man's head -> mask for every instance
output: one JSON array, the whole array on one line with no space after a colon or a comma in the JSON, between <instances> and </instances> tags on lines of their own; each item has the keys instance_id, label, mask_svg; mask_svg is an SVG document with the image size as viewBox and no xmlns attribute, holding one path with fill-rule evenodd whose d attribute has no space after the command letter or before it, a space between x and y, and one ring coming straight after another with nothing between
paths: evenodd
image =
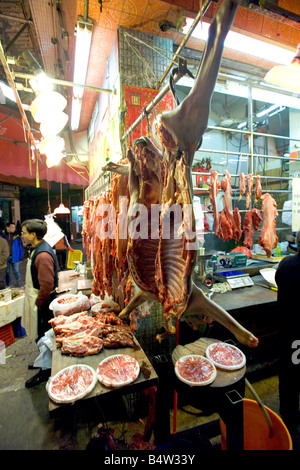
<instances>
[{"instance_id":1,"label":"man's head","mask_svg":"<svg viewBox=\"0 0 300 470\"><path fill-rule=\"evenodd\" d=\"M47 225L45 221L38 219L29 219L24 221L21 225L22 229L22 239L25 245L26 245L30 244L34 246L35 245L44 237L47 231Z\"/></svg>"},{"instance_id":2,"label":"man's head","mask_svg":"<svg viewBox=\"0 0 300 470\"><path fill-rule=\"evenodd\" d=\"M8 233L15 233L15 225L12 221L11 223L7 223L6 225L6 229Z\"/></svg>"}]
</instances>

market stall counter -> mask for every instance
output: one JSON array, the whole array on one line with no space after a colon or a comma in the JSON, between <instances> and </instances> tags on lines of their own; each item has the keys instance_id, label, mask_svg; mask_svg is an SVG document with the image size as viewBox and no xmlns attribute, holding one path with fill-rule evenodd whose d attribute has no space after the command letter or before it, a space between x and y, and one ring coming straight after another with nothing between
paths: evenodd
<instances>
[{"instance_id":1,"label":"market stall counter","mask_svg":"<svg viewBox=\"0 0 300 470\"><path fill-rule=\"evenodd\" d=\"M9 301L5 302L0 302L0 328L12 322L23 315L24 301L25 297L23 293L19 292L21 293L16 297Z\"/></svg>"},{"instance_id":2,"label":"market stall counter","mask_svg":"<svg viewBox=\"0 0 300 470\"><path fill-rule=\"evenodd\" d=\"M136 380L125 386L118 388L109 387L105 386L98 380L92 391L85 397L77 402L76 405L80 405L84 401L97 397L98 400L101 396L109 394L116 396L137 392L149 387L156 386L158 377L155 371L143 350L136 339L134 339L134 347L126 348L104 349L98 354L82 357L78 357L62 355L60 349L55 346L53 351L52 362L51 377L53 377L60 371L67 367L78 364L84 364L96 371L99 364L105 359L111 356L118 355L128 355L134 358L138 362L140 370L139 374ZM49 411L52 416L61 409L67 406L56 403L50 399L49 404Z\"/></svg>"}]
</instances>

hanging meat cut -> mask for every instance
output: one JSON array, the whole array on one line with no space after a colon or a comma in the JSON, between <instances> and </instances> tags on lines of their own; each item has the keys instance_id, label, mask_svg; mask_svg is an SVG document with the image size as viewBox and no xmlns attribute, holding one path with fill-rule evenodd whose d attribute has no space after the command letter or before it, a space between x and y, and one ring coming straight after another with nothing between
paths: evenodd
<instances>
[{"instance_id":1,"label":"hanging meat cut","mask_svg":"<svg viewBox=\"0 0 300 470\"><path fill-rule=\"evenodd\" d=\"M221 188L224 194L224 208L221 213L219 227L219 232L218 236L225 241L230 241L233 237L233 217L232 198L231 177L228 171L229 170L225 170L225 176L221 183Z\"/></svg>"},{"instance_id":2,"label":"hanging meat cut","mask_svg":"<svg viewBox=\"0 0 300 470\"><path fill-rule=\"evenodd\" d=\"M244 195L246 191L245 180L245 176L243 172L241 172L239 176L239 187L240 195L238 201L240 201L243 196Z\"/></svg>"},{"instance_id":3,"label":"hanging meat cut","mask_svg":"<svg viewBox=\"0 0 300 470\"><path fill-rule=\"evenodd\" d=\"M219 229L219 212L217 198L218 193L221 185L219 181L218 180L218 172L214 169L211 173L210 194L210 201L212 205L214 222L214 232L218 237Z\"/></svg>"},{"instance_id":4,"label":"hanging meat cut","mask_svg":"<svg viewBox=\"0 0 300 470\"><path fill-rule=\"evenodd\" d=\"M260 226L260 224L262 221L263 220L262 217L260 210L256 208L254 208L251 210L252 216L252 224L255 231L258 231Z\"/></svg>"},{"instance_id":5,"label":"hanging meat cut","mask_svg":"<svg viewBox=\"0 0 300 470\"><path fill-rule=\"evenodd\" d=\"M258 242L266 252L267 256L271 258L272 249L275 249L278 243L278 238L276 234L276 217L278 214L276 207L278 206L276 202L269 193L266 193L260 197L263 200L262 209L263 224Z\"/></svg>"},{"instance_id":6,"label":"hanging meat cut","mask_svg":"<svg viewBox=\"0 0 300 470\"><path fill-rule=\"evenodd\" d=\"M156 129L161 144L162 152L146 137L137 139L132 149L127 151L130 201L127 220L128 226L127 261L130 274L140 290L119 314L119 318L126 318L137 307L148 300L157 300L163 305L166 334L175 333L174 320L179 317L189 318L189 325L198 320L199 314L204 322L209 318L215 319L232 331L240 342L249 346L257 346L258 340L215 303L210 301L192 281L192 274L196 258L197 248L193 207L193 193L191 171L195 152L201 142L207 126L211 98L217 78L225 38L234 18L239 2L235 0L224 0L211 23L208 39L198 74L191 92L174 111L164 113L157 118ZM127 174L123 165L113 169L107 166L102 169ZM226 215L233 217L232 208L226 198ZM230 175L228 173L226 197L231 195Z\"/></svg>"},{"instance_id":7,"label":"hanging meat cut","mask_svg":"<svg viewBox=\"0 0 300 470\"><path fill-rule=\"evenodd\" d=\"M262 190L260 178L260 175L256 175L256 179L255 194L255 203L260 199L262 194Z\"/></svg>"},{"instance_id":8,"label":"hanging meat cut","mask_svg":"<svg viewBox=\"0 0 300 470\"><path fill-rule=\"evenodd\" d=\"M233 237L236 242L237 243L238 243L242 235L241 222L241 216L238 207L235 207L234 211L233 212Z\"/></svg>"},{"instance_id":9,"label":"hanging meat cut","mask_svg":"<svg viewBox=\"0 0 300 470\"><path fill-rule=\"evenodd\" d=\"M252 194L253 182L253 174L248 174L246 177L247 188L246 199L246 209L248 209L250 207Z\"/></svg>"},{"instance_id":10,"label":"hanging meat cut","mask_svg":"<svg viewBox=\"0 0 300 470\"><path fill-rule=\"evenodd\" d=\"M245 213L243 225L244 238L243 245L246 247L250 247L253 245L252 236L254 232L253 233L252 226L252 211L250 210Z\"/></svg>"}]
</instances>

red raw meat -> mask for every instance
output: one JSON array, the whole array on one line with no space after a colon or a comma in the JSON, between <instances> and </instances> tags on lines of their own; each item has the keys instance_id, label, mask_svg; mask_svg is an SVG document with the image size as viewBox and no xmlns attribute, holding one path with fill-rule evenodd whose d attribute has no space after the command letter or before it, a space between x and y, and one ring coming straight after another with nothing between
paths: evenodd
<instances>
[{"instance_id":1,"label":"red raw meat","mask_svg":"<svg viewBox=\"0 0 300 470\"><path fill-rule=\"evenodd\" d=\"M255 196L255 202L257 202L261 197L262 193L262 189L260 179L260 175L256 175L256 179Z\"/></svg>"},{"instance_id":2,"label":"red raw meat","mask_svg":"<svg viewBox=\"0 0 300 470\"><path fill-rule=\"evenodd\" d=\"M90 355L98 354L101 350L103 346L103 340L97 336L99 330L95 329L95 330L79 333L63 340L61 348L61 354L67 354L72 355L78 357L82 357Z\"/></svg>"},{"instance_id":3,"label":"red raw meat","mask_svg":"<svg viewBox=\"0 0 300 470\"><path fill-rule=\"evenodd\" d=\"M250 259L252 255L251 249L250 251L249 249L245 247L240 246L235 248L229 253L241 253L246 254L248 259Z\"/></svg>"},{"instance_id":4,"label":"red raw meat","mask_svg":"<svg viewBox=\"0 0 300 470\"><path fill-rule=\"evenodd\" d=\"M221 213L219 226L219 230L218 237L224 241L228 241L232 239L233 237L233 230L231 221L232 220L228 219L224 208Z\"/></svg>"},{"instance_id":5,"label":"red raw meat","mask_svg":"<svg viewBox=\"0 0 300 470\"><path fill-rule=\"evenodd\" d=\"M269 193L266 193L260 197L263 201L262 209L263 217L263 225L258 242L266 252L267 256L271 258L271 253L272 249L276 248L278 242L278 238L276 234L276 220L275 218L278 214L276 207L278 206L276 202Z\"/></svg>"},{"instance_id":6,"label":"red raw meat","mask_svg":"<svg viewBox=\"0 0 300 470\"><path fill-rule=\"evenodd\" d=\"M250 205L251 201L252 190L253 184L253 174L248 174L246 178L247 186L246 203L246 208L248 209Z\"/></svg>"},{"instance_id":7,"label":"red raw meat","mask_svg":"<svg viewBox=\"0 0 300 470\"><path fill-rule=\"evenodd\" d=\"M218 172L214 170L211 173L210 195L210 201L212 205L213 209L214 225L214 229L215 235L218 235L219 225L219 213L217 201L217 196L221 185L219 181L218 180Z\"/></svg>"},{"instance_id":8,"label":"red raw meat","mask_svg":"<svg viewBox=\"0 0 300 470\"><path fill-rule=\"evenodd\" d=\"M219 232L218 236L225 241L230 241L233 237L233 217L232 200L231 177L228 171L229 170L225 170L225 176L221 183L221 187L224 193L224 208L221 213L219 228Z\"/></svg>"},{"instance_id":9,"label":"red raw meat","mask_svg":"<svg viewBox=\"0 0 300 470\"><path fill-rule=\"evenodd\" d=\"M260 213L259 209L254 208L251 210L252 214L252 222L254 230L257 231L259 229L260 223L261 223L263 219L262 218L261 211Z\"/></svg>"},{"instance_id":10,"label":"red raw meat","mask_svg":"<svg viewBox=\"0 0 300 470\"><path fill-rule=\"evenodd\" d=\"M239 174L239 185L240 195L238 201L240 201L242 197L245 193L246 192L245 181L245 176L243 172Z\"/></svg>"},{"instance_id":11,"label":"red raw meat","mask_svg":"<svg viewBox=\"0 0 300 470\"><path fill-rule=\"evenodd\" d=\"M237 243L240 239L242 234L241 223L241 216L238 207L235 207L234 211L233 212L233 237Z\"/></svg>"},{"instance_id":12,"label":"red raw meat","mask_svg":"<svg viewBox=\"0 0 300 470\"><path fill-rule=\"evenodd\" d=\"M243 226L244 236L244 240L243 245L247 247L251 247L253 245L252 236L254 232L252 230L252 211L247 211L245 214Z\"/></svg>"}]
</instances>

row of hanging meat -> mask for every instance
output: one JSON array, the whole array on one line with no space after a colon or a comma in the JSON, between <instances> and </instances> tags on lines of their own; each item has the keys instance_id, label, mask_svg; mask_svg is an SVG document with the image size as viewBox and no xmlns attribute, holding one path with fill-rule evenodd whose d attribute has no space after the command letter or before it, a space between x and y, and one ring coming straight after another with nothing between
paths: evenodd
<instances>
[{"instance_id":1,"label":"row of hanging meat","mask_svg":"<svg viewBox=\"0 0 300 470\"><path fill-rule=\"evenodd\" d=\"M104 299L105 294L111 296L115 294L113 285L114 279L117 283L120 297L122 297L125 303L129 302L131 292L132 280L129 273L126 254L127 252L127 239L118 237L119 229L119 214L121 209L119 205L120 197L124 197L129 199L128 186L128 177L124 175L115 174L112 180L112 188L94 197L90 197L83 205L82 242L84 251L93 269L93 280L92 291L94 295L99 296ZM116 214L117 224L115 237L101 237L101 231L105 232L104 226L107 222L101 209L101 205L112 205Z\"/></svg>"},{"instance_id":2,"label":"row of hanging meat","mask_svg":"<svg viewBox=\"0 0 300 470\"><path fill-rule=\"evenodd\" d=\"M242 224L241 215L237 206L233 210L232 199L231 175L225 169L225 175L221 181L218 180L219 173L215 170L211 171L210 194L210 199L212 206L214 221L214 232L221 240L228 241L234 239L237 244L240 240L243 232L244 236L243 245L249 248L253 245L252 237L254 232L259 230L261 223L262 225L258 242L260 246L264 249L269 258L273 249L277 247L278 241L276 230L277 203L269 193L262 194L261 184L259 175L248 174L240 173L239 178L239 202L244 195L246 199L246 210ZM254 191L255 203L262 199L262 209L252 208L250 210L252 196L254 177L256 180ZM224 208L219 214L217 196L220 189L224 192Z\"/></svg>"}]
</instances>

